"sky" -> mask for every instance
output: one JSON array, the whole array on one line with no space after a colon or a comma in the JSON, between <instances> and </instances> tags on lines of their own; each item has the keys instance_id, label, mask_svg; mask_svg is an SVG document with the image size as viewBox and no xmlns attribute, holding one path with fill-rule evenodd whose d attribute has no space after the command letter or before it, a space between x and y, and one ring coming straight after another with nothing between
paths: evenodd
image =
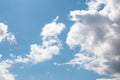
<instances>
[{"instance_id":1,"label":"sky","mask_svg":"<svg viewBox=\"0 0 120 80\"><path fill-rule=\"evenodd\" d=\"M62 0L0 0L0 80L120 80L120 16L120 0Z\"/></svg>"}]
</instances>

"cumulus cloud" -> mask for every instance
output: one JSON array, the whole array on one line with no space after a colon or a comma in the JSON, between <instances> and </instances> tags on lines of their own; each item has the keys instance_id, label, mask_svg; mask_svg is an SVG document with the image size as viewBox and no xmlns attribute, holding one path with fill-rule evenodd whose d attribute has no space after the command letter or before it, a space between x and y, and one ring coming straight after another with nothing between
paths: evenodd
<instances>
[{"instance_id":1,"label":"cumulus cloud","mask_svg":"<svg viewBox=\"0 0 120 80\"><path fill-rule=\"evenodd\" d=\"M17 42L16 41L16 39L15 36L10 32L8 32L8 26L6 24L2 23L0 23L0 42L1 42L6 39L10 44L13 43Z\"/></svg>"},{"instance_id":2,"label":"cumulus cloud","mask_svg":"<svg viewBox=\"0 0 120 80\"><path fill-rule=\"evenodd\" d=\"M59 46L53 46L55 45L43 48L40 46L36 44L32 44L31 47L31 51L29 57L35 61L36 62L42 62L48 60L50 60L51 59L53 55L55 55L59 54L60 48Z\"/></svg>"},{"instance_id":3,"label":"cumulus cloud","mask_svg":"<svg viewBox=\"0 0 120 80\"><path fill-rule=\"evenodd\" d=\"M42 41L43 39L42 44L43 45L32 44L31 47L31 51L29 55L28 56L29 58L34 60L36 62L42 62L48 60L49 60L53 57L51 56L58 55L60 50L62 46L60 40L58 39L58 35L62 32L65 27L66 26L62 23L58 23L56 22L59 17L55 17L57 18L53 20L53 22L46 24L42 29L42 31L40 35L42 36Z\"/></svg>"},{"instance_id":4,"label":"cumulus cloud","mask_svg":"<svg viewBox=\"0 0 120 80\"><path fill-rule=\"evenodd\" d=\"M79 65L83 67L88 70L92 70L98 73L99 74L107 74L116 77L120 77L120 16L120 9L119 4L120 6L120 0L109 0L111 1L105 0L92 0L86 4L88 4L88 9L86 10L78 10L72 11L70 12L71 20L75 22L71 28L69 32L67 37L66 42L70 47L71 48L76 48L74 47L79 46L81 47L80 52L76 54L74 59L70 60L67 64ZM99 6L102 4L104 4L104 6ZM84 50L84 54L83 52ZM100 8L101 7L103 8Z\"/></svg>"},{"instance_id":5,"label":"cumulus cloud","mask_svg":"<svg viewBox=\"0 0 120 80\"><path fill-rule=\"evenodd\" d=\"M55 20L54 19L52 23L49 23L44 26L41 33L41 36L46 39L46 38L53 37L57 37L61 32L64 28L66 26L62 23L56 23L56 22L58 18L57 16Z\"/></svg>"},{"instance_id":6,"label":"cumulus cloud","mask_svg":"<svg viewBox=\"0 0 120 80\"><path fill-rule=\"evenodd\" d=\"M11 73L10 74L9 69L11 66L11 62L7 60L3 61L1 61L0 64L0 80L15 80L15 76Z\"/></svg>"},{"instance_id":7,"label":"cumulus cloud","mask_svg":"<svg viewBox=\"0 0 120 80\"><path fill-rule=\"evenodd\" d=\"M46 24L42 29L42 32L40 34L42 37L42 43L41 45L35 44L31 44L30 49L31 50L29 54L27 54L25 58L23 58L19 56L17 57L15 61L18 62L24 62L22 63L31 62L37 63L40 62L44 62L44 61L52 59L52 58L54 55L58 55L60 51L60 50L62 47L61 41L59 40L58 35L62 32L65 27L66 26L62 23L58 23L56 22L59 17L55 17L57 18L55 19L50 23Z\"/></svg>"}]
</instances>

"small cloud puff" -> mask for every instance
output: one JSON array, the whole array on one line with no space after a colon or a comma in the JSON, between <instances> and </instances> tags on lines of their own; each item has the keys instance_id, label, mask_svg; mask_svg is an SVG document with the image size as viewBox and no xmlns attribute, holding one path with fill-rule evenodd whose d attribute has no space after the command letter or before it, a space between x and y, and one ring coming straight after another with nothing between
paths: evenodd
<instances>
[{"instance_id":1,"label":"small cloud puff","mask_svg":"<svg viewBox=\"0 0 120 80\"><path fill-rule=\"evenodd\" d=\"M16 39L13 33L9 32L8 31L8 26L3 23L0 23L0 42L1 42L6 39L10 44L15 43L16 43Z\"/></svg>"}]
</instances>

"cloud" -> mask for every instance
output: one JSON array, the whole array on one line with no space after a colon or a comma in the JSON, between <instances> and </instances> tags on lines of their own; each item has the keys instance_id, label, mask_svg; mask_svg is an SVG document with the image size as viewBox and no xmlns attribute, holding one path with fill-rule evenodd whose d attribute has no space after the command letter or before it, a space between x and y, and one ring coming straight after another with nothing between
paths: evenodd
<instances>
[{"instance_id":1,"label":"cloud","mask_svg":"<svg viewBox=\"0 0 120 80\"><path fill-rule=\"evenodd\" d=\"M81 67L84 67L85 69L94 71L98 73L99 74L110 75L116 77L120 77L120 19L119 15L120 17L119 11L120 13L120 6L119 8L120 2L119 0L113 0L109 1L105 0L92 0L86 4L88 5L88 10L75 10L70 12L71 20L75 22L71 27L71 28L67 36L66 42L70 47L71 48L75 48L76 46L80 46L81 48L79 52L77 53L76 54L74 59L70 60L67 64L78 65ZM104 4L104 6L99 6L102 4ZM100 8L101 7L103 8Z\"/></svg>"},{"instance_id":2,"label":"cloud","mask_svg":"<svg viewBox=\"0 0 120 80\"><path fill-rule=\"evenodd\" d=\"M50 60L51 59L53 55L55 55L59 54L60 48L61 47L52 45L48 47L42 48L41 46L34 44L32 44L31 47L31 51L29 57L35 61L36 62L42 62L48 60Z\"/></svg>"},{"instance_id":3,"label":"cloud","mask_svg":"<svg viewBox=\"0 0 120 80\"><path fill-rule=\"evenodd\" d=\"M57 35L59 35L64 28L66 26L62 23L56 23L56 21L58 18L58 17L54 20L52 21L54 22L46 24L42 29L41 36L46 39L46 38L53 37L57 37Z\"/></svg>"},{"instance_id":4,"label":"cloud","mask_svg":"<svg viewBox=\"0 0 120 80\"><path fill-rule=\"evenodd\" d=\"M27 56L23 58L19 56L18 56L15 61L18 62L24 62L22 63L31 62L36 63L43 62L47 60L53 59L51 58L55 55L58 55L60 51L60 50L62 47L61 41L59 40L58 35L64 30L65 26L63 23L58 23L56 22L59 17L55 17L57 18L55 19L50 23L46 24L42 29L42 32L40 34L42 37L42 44L40 45L35 44L31 44L30 49L31 50L30 53L26 55Z\"/></svg>"},{"instance_id":5,"label":"cloud","mask_svg":"<svg viewBox=\"0 0 120 80\"><path fill-rule=\"evenodd\" d=\"M0 64L0 80L15 80L15 76L9 72L9 68L11 67L11 62L7 60L3 61L1 61Z\"/></svg>"},{"instance_id":6,"label":"cloud","mask_svg":"<svg viewBox=\"0 0 120 80\"><path fill-rule=\"evenodd\" d=\"M78 64L82 66L80 67L84 67L81 65L85 65L89 63L90 62L92 62L90 61L94 59L90 56L86 55L85 55L81 53L77 53L75 56L75 59L70 61L71 62L66 63L69 64L74 64L72 65L76 64L74 65Z\"/></svg>"},{"instance_id":7,"label":"cloud","mask_svg":"<svg viewBox=\"0 0 120 80\"><path fill-rule=\"evenodd\" d=\"M16 43L16 39L13 33L10 32L6 34L8 35L6 36L7 40L10 44Z\"/></svg>"},{"instance_id":8,"label":"cloud","mask_svg":"<svg viewBox=\"0 0 120 80\"><path fill-rule=\"evenodd\" d=\"M0 42L1 42L6 39L10 44L12 43L16 43L16 39L14 35L10 32L8 32L8 26L3 23L0 23Z\"/></svg>"},{"instance_id":9,"label":"cloud","mask_svg":"<svg viewBox=\"0 0 120 80\"><path fill-rule=\"evenodd\" d=\"M3 55L1 53L0 55L0 59L1 59Z\"/></svg>"},{"instance_id":10,"label":"cloud","mask_svg":"<svg viewBox=\"0 0 120 80\"><path fill-rule=\"evenodd\" d=\"M60 40L58 39L58 35L62 32L65 27L66 26L62 23L56 23L56 22L59 17L55 17L57 18L52 22L47 24L42 28L42 32L41 33L42 38L43 42L42 40L42 45L32 44L31 47L31 51L29 55L27 56L32 59L36 62L42 62L48 60L49 60L53 57L51 56L58 55L62 45L61 44Z\"/></svg>"},{"instance_id":11,"label":"cloud","mask_svg":"<svg viewBox=\"0 0 120 80\"><path fill-rule=\"evenodd\" d=\"M7 25L6 25L2 23L0 23L0 42L4 39L5 39L7 32L7 27L8 29Z\"/></svg>"}]
</instances>

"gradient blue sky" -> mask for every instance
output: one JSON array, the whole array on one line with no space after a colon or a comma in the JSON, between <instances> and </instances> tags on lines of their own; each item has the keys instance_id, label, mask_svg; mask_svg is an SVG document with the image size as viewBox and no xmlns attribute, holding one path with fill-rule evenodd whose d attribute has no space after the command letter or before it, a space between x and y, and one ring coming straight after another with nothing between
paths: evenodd
<instances>
[{"instance_id":1,"label":"gradient blue sky","mask_svg":"<svg viewBox=\"0 0 120 80\"><path fill-rule=\"evenodd\" d=\"M65 24L66 26L65 30L59 35L59 38L62 42L63 47L64 47L60 52L60 54L55 56L50 60L40 63L35 64L31 63L21 63L13 64L11 68L9 69L10 73L15 74L15 80L95 80L99 78L109 78L109 76L105 76L99 75L96 73L92 71L86 70L82 68L78 68L71 65L65 65L57 66L59 65L54 65L55 62L60 63L64 63L74 58L75 53L79 52L79 50L80 46L73 50L70 50L68 45L65 42L67 35L68 31L69 33L70 27L75 22L70 21L69 19L69 15L70 11L76 10L87 9L86 0L0 0L0 22L5 23L7 26L8 24L8 31L13 33L15 35L16 39L16 44L10 44L6 41L1 42L0 45L0 53L3 55L2 60L8 59L11 57L8 55L13 54L17 56L21 56L23 57L30 52L30 45L35 43L36 44L41 44L42 39L40 35L41 30L44 26L45 24L50 23L51 23L53 19L57 16L59 16L59 18L57 21L57 22L61 22Z\"/></svg>"}]
</instances>

